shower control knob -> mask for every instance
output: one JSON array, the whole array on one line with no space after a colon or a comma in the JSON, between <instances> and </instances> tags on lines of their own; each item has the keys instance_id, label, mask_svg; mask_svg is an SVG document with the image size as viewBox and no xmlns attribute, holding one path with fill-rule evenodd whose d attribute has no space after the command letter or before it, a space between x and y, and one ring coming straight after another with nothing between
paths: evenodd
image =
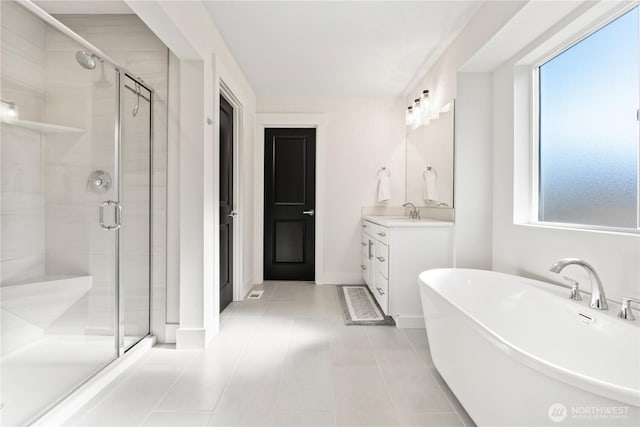
<instances>
[{"instance_id":1,"label":"shower control knob","mask_svg":"<svg viewBox=\"0 0 640 427\"><path fill-rule=\"evenodd\" d=\"M109 173L103 170L94 170L89 176L87 182L87 191L90 191L94 193L106 193L111 187L112 182L111 177Z\"/></svg>"}]
</instances>

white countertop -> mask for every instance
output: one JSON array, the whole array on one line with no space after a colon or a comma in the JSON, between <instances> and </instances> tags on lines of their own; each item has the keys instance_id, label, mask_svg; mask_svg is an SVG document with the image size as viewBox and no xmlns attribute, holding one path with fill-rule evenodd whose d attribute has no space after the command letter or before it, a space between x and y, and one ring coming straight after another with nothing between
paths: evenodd
<instances>
[{"instance_id":1,"label":"white countertop","mask_svg":"<svg viewBox=\"0 0 640 427\"><path fill-rule=\"evenodd\" d=\"M455 224L453 222L430 219L420 219L416 220L403 216L363 216L362 219L366 220L385 227L451 227Z\"/></svg>"}]
</instances>

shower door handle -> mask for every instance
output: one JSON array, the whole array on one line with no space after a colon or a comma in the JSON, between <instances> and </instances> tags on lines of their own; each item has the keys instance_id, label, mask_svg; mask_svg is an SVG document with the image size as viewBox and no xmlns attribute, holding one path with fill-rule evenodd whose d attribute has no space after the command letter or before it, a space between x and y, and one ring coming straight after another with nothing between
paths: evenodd
<instances>
[{"instance_id":1,"label":"shower door handle","mask_svg":"<svg viewBox=\"0 0 640 427\"><path fill-rule=\"evenodd\" d=\"M103 229L111 231L112 230L116 230L120 228L121 222L121 205L117 202L111 200L103 201L100 206L99 217L99 221L100 225ZM115 211L114 215L115 223L114 225L106 225L104 221L104 212L106 207L115 206Z\"/></svg>"}]
</instances>

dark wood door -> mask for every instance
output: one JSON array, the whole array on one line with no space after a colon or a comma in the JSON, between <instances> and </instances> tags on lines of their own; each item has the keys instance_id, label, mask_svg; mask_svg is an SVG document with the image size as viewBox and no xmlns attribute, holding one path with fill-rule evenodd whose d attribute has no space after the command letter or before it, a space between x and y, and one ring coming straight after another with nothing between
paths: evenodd
<instances>
[{"instance_id":1,"label":"dark wood door","mask_svg":"<svg viewBox=\"0 0 640 427\"><path fill-rule=\"evenodd\" d=\"M297 128L266 128L265 133L265 141L264 248L264 280L300 280L311 281L315 280L315 174L316 133L315 129Z\"/></svg>"},{"instance_id":2,"label":"dark wood door","mask_svg":"<svg viewBox=\"0 0 640 427\"><path fill-rule=\"evenodd\" d=\"M220 220L220 233L220 313L233 300L233 225L235 214L233 210L234 203L233 196L233 108L225 98L221 96L220 101Z\"/></svg>"}]
</instances>

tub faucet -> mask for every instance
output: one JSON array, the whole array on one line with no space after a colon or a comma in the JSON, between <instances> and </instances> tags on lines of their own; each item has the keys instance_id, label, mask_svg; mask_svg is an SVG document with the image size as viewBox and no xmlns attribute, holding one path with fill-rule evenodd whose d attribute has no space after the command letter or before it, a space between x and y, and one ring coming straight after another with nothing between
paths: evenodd
<instances>
[{"instance_id":1,"label":"tub faucet","mask_svg":"<svg viewBox=\"0 0 640 427\"><path fill-rule=\"evenodd\" d=\"M409 218L412 219L420 219L420 214L418 210L414 204L410 202L408 202L403 204L403 207L411 207L411 209L409 213Z\"/></svg>"},{"instance_id":2,"label":"tub faucet","mask_svg":"<svg viewBox=\"0 0 640 427\"><path fill-rule=\"evenodd\" d=\"M594 268L588 263L580 259L574 258L567 258L557 262L550 267L549 271L556 273L560 273L564 268L570 265L577 265L583 267L588 273L592 289L590 307L599 310L608 310L608 306L604 290L600 279Z\"/></svg>"}]
</instances>

